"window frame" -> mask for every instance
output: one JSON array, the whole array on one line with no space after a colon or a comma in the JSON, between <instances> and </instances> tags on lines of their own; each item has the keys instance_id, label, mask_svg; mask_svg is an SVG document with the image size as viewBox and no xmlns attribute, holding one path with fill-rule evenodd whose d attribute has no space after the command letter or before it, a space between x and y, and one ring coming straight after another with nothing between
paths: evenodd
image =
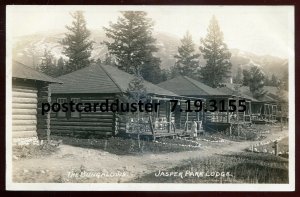
<instances>
[{"instance_id":1,"label":"window frame","mask_svg":"<svg viewBox=\"0 0 300 197\"><path fill-rule=\"evenodd\" d=\"M69 114L69 118L71 118L80 119L81 117L81 112L78 111L72 112L70 110ZM81 99L78 97L70 97L70 103L72 100L76 100L75 99L79 101L76 102L72 101L75 103L80 103ZM78 117L72 117L72 113L75 114L73 113L78 113Z\"/></svg>"},{"instance_id":2,"label":"window frame","mask_svg":"<svg viewBox=\"0 0 300 197\"><path fill-rule=\"evenodd\" d=\"M61 119L65 118L68 118L68 113L66 112L58 111L60 112L56 112L56 117L59 118L63 118ZM66 104L68 100L68 98L66 97L58 97L56 100L56 102L60 104L60 105L65 102L64 101L64 99ZM59 113L63 113L66 115L62 116L59 116ZM63 100L63 102L62 102L61 102L58 100Z\"/></svg>"}]
</instances>

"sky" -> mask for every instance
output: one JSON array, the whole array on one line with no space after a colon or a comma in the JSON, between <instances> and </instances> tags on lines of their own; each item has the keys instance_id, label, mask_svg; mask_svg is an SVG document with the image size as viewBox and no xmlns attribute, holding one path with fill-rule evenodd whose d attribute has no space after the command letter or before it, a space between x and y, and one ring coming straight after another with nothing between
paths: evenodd
<instances>
[{"instance_id":1,"label":"sky","mask_svg":"<svg viewBox=\"0 0 300 197\"><path fill-rule=\"evenodd\" d=\"M88 29L101 29L103 26L108 27L110 21L115 23L120 15L120 11L135 10L146 11L149 17L153 19L154 23L154 31L169 33L180 38L188 31L192 34L194 42L200 44L200 38L205 37L211 16L215 15L219 22L220 27L224 34L224 40L229 48L236 48L262 55L270 55L287 58L292 49L294 32L293 33L294 17L294 8L291 6L31 6L11 5L7 7L7 28L13 38L20 36L49 31L66 31L65 26L71 24L72 20L70 13L77 10L84 11Z\"/></svg>"}]
</instances>

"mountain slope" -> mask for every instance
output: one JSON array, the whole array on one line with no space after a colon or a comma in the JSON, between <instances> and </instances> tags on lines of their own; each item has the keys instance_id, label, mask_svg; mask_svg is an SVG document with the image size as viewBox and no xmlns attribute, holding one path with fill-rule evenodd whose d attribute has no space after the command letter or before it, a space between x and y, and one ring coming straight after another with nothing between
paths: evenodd
<instances>
[{"instance_id":1,"label":"mountain slope","mask_svg":"<svg viewBox=\"0 0 300 197\"><path fill-rule=\"evenodd\" d=\"M18 61L31 66L37 65L40 61L43 54L46 49L50 50L57 60L61 57L66 58L62 52L63 48L60 42L64 36L64 33L60 32L49 32L45 33L42 33L14 38L13 49L13 58ZM253 53L242 51L238 49L230 49L232 55L231 59L232 65L232 75L234 76L239 66L245 69L252 65L256 65L262 68L265 73L270 76L274 74L280 77L288 70L288 63L286 59L276 57L267 55L261 56ZM180 44L180 38L166 33L159 32L155 32L154 36L157 40L156 44L159 49L156 56L160 57L162 64L161 63L162 68L167 69L174 65L175 61L174 56L177 52L177 48ZM100 29L91 30L91 39L95 41L92 54L92 58L98 59L99 58L103 60L108 49L102 43L106 39L104 31ZM201 65L205 64L205 60L201 57L199 61Z\"/></svg>"}]
</instances>

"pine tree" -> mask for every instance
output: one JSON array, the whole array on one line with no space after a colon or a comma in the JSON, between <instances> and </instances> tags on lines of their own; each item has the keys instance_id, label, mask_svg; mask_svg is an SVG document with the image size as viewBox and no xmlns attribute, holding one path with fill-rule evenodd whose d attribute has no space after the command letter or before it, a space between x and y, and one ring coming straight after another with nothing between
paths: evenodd
<instances>
[{"instance_id":1,"label":"pine tree","mask_svg":"<svg viewBox=\"0 0 300 197\"><path fill-rule=\"evenodd\" d=\"M250 77L250 73L249 70L244 69L243 72L243 83L242 81L243 86L249 86Z\"/></svg>"},{"instance_id":2,"label":"pine tree","mask_svg":"<svg viewBox=\"0 0 300 197\"><path fill-rule=\"evenodd\" d=\"M206 64L201 70L202 81L208 85L212 87L216 87L220 85L224 80L224 79L228 77L230 72L231 64L230 60L231 54L223 40L223 34L219 26L217 19L213 16L211 20L208 28L208 32L205 39L201 39L201 43L200 50L203 55L204 59L206 59Z\"/></svg>"},{"instance_id":3,"label":"pine tree","mask_svg":"<svg viewBox=\"0 0 300 197\"><path fill-rule=\"evenodd\" d=\"M144 85L144 80L142 76L141 76L139 72L130 82L127 91L127 93L129 97L129 101L130 100L133 102L138 103L140 99L141 100L145 99L147 95L147 93L146 89Z\"/></svg>"},{"instance_id":4,"label":"pine tree","mask_svg":"<svg viewBox=\"0 0 300 197\"><path fill-rule=\"evenodd\" d=\"M181 75L178 67L174 65L175 66L171 66L169 70L169 79L171 79Z\"/></svg>"},{"instance_id":5,"label":"pine tree","mask_svg":"<svg viewBox=\"0 0 300 197\"><path fill-rule=\"evenodd\" d=\"M155 84L159 83L163 81L163 73L160 67L160 59L158 58L153 58L152 60L144 62L143 66L141 68L141 74L144 79L151 82Z\"/></svg>"},{"instance_id":6,"label":"pine tree","mask_svg":"<svg viewBox=\"0 0 300 197\"><path fill-rule=\"evenodd\" d=\"M264 85L268 85L267 86L271 85L271 81L267 75L266 74L264 81Z\"/></svg>"},{"instance_id":7,"label":"pine tree","mask_svg":"<svg viewBox=\"0 0 300 197\"><path fill-rule=\"evenodd\" d=\"M105 54L104 64L107 65L113 65L113 61L111 55L108 53Z\"/></svg>"},{"instance_id":8,"label":"pine tree","mask_svg":"<svg viewBox=\"0 0 300 197\"><path fill-rule=\"evenodd\" d=\"M147 91L144 85L144 80L139 71L130 82L127 91L127 97L128 103L137 103L140 101L145 103L147 99ZM137 113L132 113L128 116L133 120L134 120L130 127L132 131L136 133L138 138L138 145L140 149L141 145L140 140L140 135L143 131L144 130L143 125L144 127L143 117L144 119L146 114L141 112L138 109Z\"/></svg>"},{"instance_id":9,"label":"pine tree","mask_svg":"<svg viewBox=\"0 0 300 197\"><path fill-rule=\"evenodd\" d=\"M286 71L284 71L283 75L280 81L279 85L283 85L283 89L287 91L289 90L289 74L287 69Z\"/></svg>"},{"instance_id":10,"label":"pine tree","mask_svg":"<svg viewBox=\"0 0 300 197\"><path fill-rule=\"evenodd\" d=\"M272 86L278 87L279 85L279 81L277 77L273 74L272 73L270 84Z\"/></svg>"},{"instance_id":11,"label":"pine tree","mask_svg":"<svg viewBox=\"0 0 300 197\"><path fill-rule=\"evenodd\" d=\"M200 54L195 53L195 44L193 43L192 36L191 36L188 31L181 41L181 45L182 46L178 47L178 54L175 55L176 61L175 66L180 74L185 76L194 77L194 75L193 74L199 65L199 61L198 59L200 55Z\"/></svg>"},{"instance_id":12,"label":"pine tree","mask_svg":"<svg viewBox=\"0 0 300 197\"><path fill-rule=\"evenodd\" d=\"M53 77L56 77L56 68L55 59L51 53L50 50L46 49L45 49L41 62L39 65L39 69L41 72Z\"/></svg>"},{"instance_id":13,"label":"pine tree","mask_svg":"<svg viewBox=\"0 0 300 197\"><path fill-rule=\"evenodd\" d=\"M71 13L71 15L74 19L71 26L66 26L66 27L69 31L69 32L65 34L65 38L60 42L64 45L64 49L63 53L69 58L69 60L67 64L67 72L71 72L87 66L90 65L91 61L90 59L93 42L89 40L90 32L87 28L86 26L86 22L82 11L76 11L73 13Z\"/></svg>"},{"instance_id":14,"label":"pine tree","mask_svg":"<svg viewBox=\"0 0 300 197\"><path fill-rule=\"evenodd\" d=\"M243 84L248 86L253 97L257 99L259 99L263 96L265 95L264 87L265 77L263 73L260 68L256 66L253 66L249 69L251 70L245 70L243 71L244 77L244 82Z\"/></svg>"},{"instance_id":15,"label":"pine tree","mask_svg":"<svg viewBox=\"0 0 300 197\"><path fill-rule=\"evenodd\" d=\"M235 77L233 78L233 82L238 84L242 84L243 80L242 77L243 79L242 73L242 69L240 64L237 69L237 73Z\"/></svg>"},{"instance_id":16,"label":"pine tree","mask_svg":"<svg viewBox=\"0 0 300 197\"><path fill-rule=\"evenodd\" d=\"M27 55L32 58L30 59L33 60L29 63L32 65L34 69L38 70L39 68L39 67L37 59L38 59L37 55L37 51L36 49L33 45L32 43L30 47L28 47L28 50L24 52L29 54Z\"/></svg>"},{"instance_id":17,"label":"pine tree","mask_svg":"<svg viewBox=\"0 0 300 197\"><path fill-rule=\"evenodd\" d=\"M120 69L132 74L137 74L135 73L141 72L142 77L146 80L153 82L159 82L158 78L160 78L160 59L152 55L159 50L155 45L155 40L152 35L153 23L151 19L147 17L147 13L142 11L123 11L121 16L116 23L111 23L109 28L104 27L107 37L113 41L104 41L104 43L108 48L110 54L114 56L116 66Z\"/></svg>"},{"instance_id":18,"label":"pine tree","mask_svg":"<svg viewBox=\"0 0 300 197\"><path fill-rule=\"evenodd\" d=\"M60 57L57 62L56 68L57 72L56 73L56 77L63 75L67 73L66 70L65 60L61 57Z\"/></svg>"}]
</instances>

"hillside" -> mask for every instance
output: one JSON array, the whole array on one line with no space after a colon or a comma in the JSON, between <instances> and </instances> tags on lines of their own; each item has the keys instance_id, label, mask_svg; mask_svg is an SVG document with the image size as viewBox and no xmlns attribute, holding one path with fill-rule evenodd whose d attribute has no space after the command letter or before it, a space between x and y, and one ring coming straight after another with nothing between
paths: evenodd
<instances>
[{"instance_id":1,"label":"hillside","mask_svg":"<svg viewBox=\"0 0 300 197\"><path fill-rule=\"evenodd\" d=\"M21 62L32 66L37 65L46 49L50 50L56 59L61 57L66 58L62 53L63 46L59 42L64 36L64 32L48 32L46 33L42 33L14 38L13 47L13 58ZM257 65L261 67L266 74L270 76L274 74L280 77L288 70L288 60L268 55L263 56L237 49L230 49L232 56L231 61L233 65L232 70L234 76L239 65L243 68L247 68L251 65ZM161 58L162 64L161 63L162 68L167 69L174 65L175 61L174 56L177 52L177 48L180 44L180 38L166 33L159 32L155 32L154 36L157 40L156 44L159 49L156 55ZM92 58L99 59L97 58L104 59L107 48L101 43L106 39L105 34L101 29L91 30L91 39L95 41L94 48L92 54ZM200 63L204 64L206 60L200 59Z\"/></svg>"}]
</instances>

